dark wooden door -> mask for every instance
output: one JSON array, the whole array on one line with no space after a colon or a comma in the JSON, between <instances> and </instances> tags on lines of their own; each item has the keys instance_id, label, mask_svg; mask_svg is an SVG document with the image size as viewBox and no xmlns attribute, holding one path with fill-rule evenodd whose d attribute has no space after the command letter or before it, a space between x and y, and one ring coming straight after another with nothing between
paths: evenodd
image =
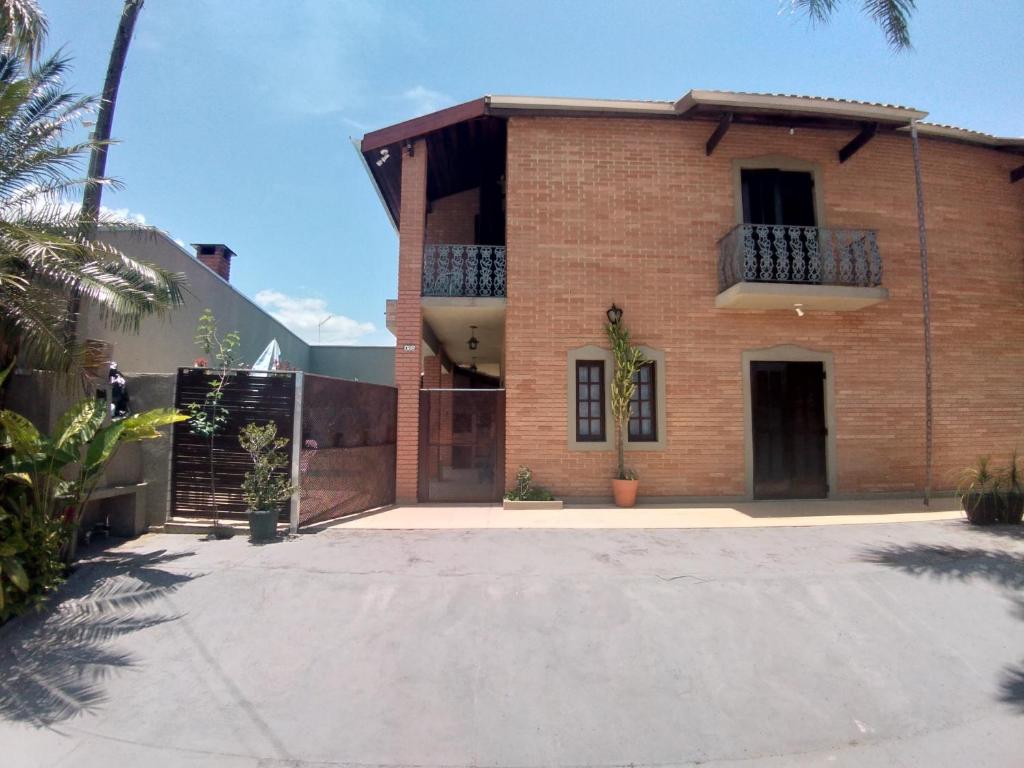
<instances>
[{"instance_id":1,"label":"dark wooden door","mask_svg":"<svg viewBox=\"0 0 1024 768\"><path fill-rule=\"evenodd\" d=\"M752 362L750 374L754 463L754 497L759 499L778 498L821 498L828 495L825 444L827 434L824 409L824 370L821 362Z\"/></svg>"}]
</instances>

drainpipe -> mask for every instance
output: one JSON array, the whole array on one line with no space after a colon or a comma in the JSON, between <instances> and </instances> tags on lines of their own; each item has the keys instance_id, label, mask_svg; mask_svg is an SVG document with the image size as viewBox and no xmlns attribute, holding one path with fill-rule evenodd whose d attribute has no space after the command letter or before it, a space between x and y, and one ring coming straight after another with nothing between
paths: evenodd
<instances>
[{"instance_id":1,"label":"drainpipe","mask_svg":"<svg viewBox=\"0 0 1024 768\"><path fill-rule=\"evenodd\" d=\"M932 360L929 285L925 214L920 154L917 127L917 121L911 121L910 126L914 165L920 258L923 318L925 375L925 482L923 502L926 507L930 504L933 464L933 411L932 388Z\"/></svg>"}]
</instances>

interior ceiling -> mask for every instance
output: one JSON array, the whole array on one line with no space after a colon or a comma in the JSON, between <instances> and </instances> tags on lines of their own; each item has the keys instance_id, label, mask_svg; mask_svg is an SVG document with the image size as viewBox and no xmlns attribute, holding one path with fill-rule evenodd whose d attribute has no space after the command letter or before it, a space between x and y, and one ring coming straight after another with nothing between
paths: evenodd
<instances>
[{"instance_id":1,"label":"interior ceiling","mask_svg":"<svg viewBox=\"0 0 1024 768\"><path fill-rule=\"evenodd\" d=\"M497 365L501 364L504 335L504 319L505 313L503 301L487 305L467 306L449 306L430 305L424 301L423 312L424 320L434 332L449 357L458 364L468 366L472 363L474 355L479 368L492 364ZM475 353L469 350L467 342L472 333L470 325L477 325L475 335L480 343Z\"/></svg>"}]
</instances>

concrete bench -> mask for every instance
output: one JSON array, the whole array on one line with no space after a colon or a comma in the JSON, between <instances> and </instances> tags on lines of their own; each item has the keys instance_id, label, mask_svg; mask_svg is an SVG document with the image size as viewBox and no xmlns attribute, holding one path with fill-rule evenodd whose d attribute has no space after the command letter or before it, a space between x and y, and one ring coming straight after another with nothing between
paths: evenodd
<instances>
[{"instance_id":1,"label":"concrete bench","mask_svg":"<svg viewBox=\"0 0 1024 768\"><path fill-rule=\"evenodd\" d=\"M137 536L144 532L146 527L145 492L148 483L143 482L134 484L113 486L94 489L83 512L80 534L87 542L94 532L101 532L129 538Z\"/></svg>"}]
</instances>

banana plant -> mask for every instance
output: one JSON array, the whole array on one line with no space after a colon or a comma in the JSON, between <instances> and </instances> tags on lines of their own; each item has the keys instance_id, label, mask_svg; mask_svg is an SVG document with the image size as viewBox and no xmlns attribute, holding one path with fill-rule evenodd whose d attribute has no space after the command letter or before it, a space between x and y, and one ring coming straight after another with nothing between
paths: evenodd
<instances>
[{"instance_id":1,"label":"banana plant","mask_svg":"<svg viewBox=\"0 0 1024 768\"><path fill-rule=\"evenodd\" d=\"M83 510L109 462L120 446L126 443L162 437L159 428L188 418L172 408L155 409L116 421L107 421L104 403L98 400L83 400L70 407L58 421L51 436L44 435L24 416L9 410L0 410L0 479L22 490L32 511L46 519L62 520L65 527L65 559L69 560L74 550L75 535ZM9 372L9 368L0 375L0 385Z\"/></svg>"}]
</instances>

